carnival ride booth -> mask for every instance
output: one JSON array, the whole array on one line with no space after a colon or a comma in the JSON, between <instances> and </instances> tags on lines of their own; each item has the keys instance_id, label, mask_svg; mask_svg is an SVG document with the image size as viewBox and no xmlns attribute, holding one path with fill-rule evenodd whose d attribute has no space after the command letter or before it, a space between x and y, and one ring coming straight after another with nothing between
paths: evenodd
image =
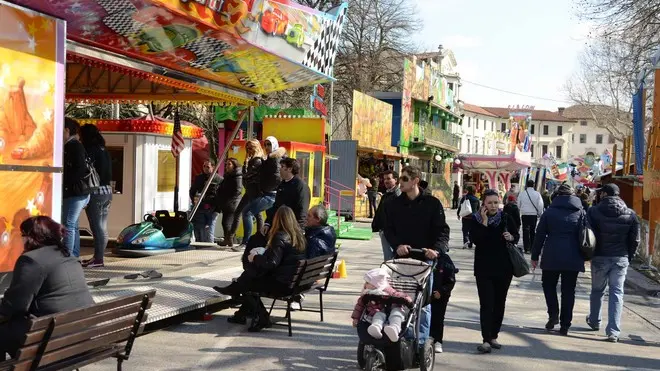
<instances>
[{"instance_id":1,"label":"carnival ride booth","mask_svg":"<svg viewBox=\"0 0 660 371\"><path fill-rule=\"evenodd\" d=\"M97 126L106 140L106 147L112 157L112 178L111 185L113 193L112 210L108 219L108 232L111 237L116 237L129 224L141 222L145 215L155 215L158 211L170 210L174 203L177 168L177 162L171 151L171 135L174 123L160 118L141 118L126 120L80 120L81 125L92 124ZM191 184L192 140L203 137L203 129L182 121L181 128L184 139L184 147L179 156L178 184L181 190L179 197L181 205L188 205L190 201L187 191ZM181 235L187 226L187 221L183 226L176 217L172 222L167 216L160 212L158 219L166 239ZM90 235L87 218L80 217L80 227Z\"/></svg>"},{"instance_id":2,"label":"carnival ride booth","mask_svg":"<svg viewBox=\"0 0 660 371\"><path fill-rule=\"evenodd\" d=\"M515 151L509 155L466 155L458 156L464 171L480 172L486 175L488 182L488 188L493 189L497 189L500 181L504 183L504 187L507 191L511 186L511 178L513 173L520 170L525 169L531 166L531 152L522 152L515 148Z\"/></svg>"},{"instance_id":3,"label":"carnival ride booth","mask_svg":"<svg viewBox=\"0 0 660 371\"><path fill-rule=\"evenodd\" d=\"M301 168L298 176L309 186L311 198L309 207L323 203L325 195L325 164L326 158L325 133L326 121L322 118L294 118L266 117L263 122L263 138L274 135L278 140L279 146L286 149L286 156L297 159ZM228 158L236 158L241 165L245 162L245 140L234 140L229 147ZM243 233L241 224L236 234L241 237Z\"/></svg>"},{"instance_id":4,"label":"carnival ride booth","mask_svg":"<svg viewBox=\"0 0 660 371\"><path fill-rule=\"evenodd\" d=\"M12 181L1 181L2 193L15 195L0 215L7 235L0 240L16 248L0 249L0 271L10 271L21 249L17 226L30 215L45 214L59 220L61 211L61 166L64 102L86 105L117 103L175 105L186 104L254 106L259 95L331 81L332 68L347 5L343 4L326 14L285 0L234 0L219 2L164 0L11 0L12 5L0 0L0 34L0 102L13 101L14 106L3 104L0 120L2 174ZM136 168L123 169L122 195L138 182L131 177L141 171L137 166L149 166L156 171L154 178L143 180L142 187L152 186L156 189L149 198L145 189L134 189L132 201L117 195L113 208L120 208L123 202L143 203L134 210L169 208L164 204L173 200L164 192L158 192L157 163L160 150L170 145L171 131L158 135L147 132L108 134L111 145L123 145L123 161L136 160ZM181 191L176 199L181 206L186 204L190 172L181 170L178 180ZM284 34L267 32L269 14L283 15L278 23ZM188 143L176 162L189 164L191 158ZM126 219L126 224L139 221L135 214ZM240 122L247 116L244 110Z\"/></svg>"}]
</instances>

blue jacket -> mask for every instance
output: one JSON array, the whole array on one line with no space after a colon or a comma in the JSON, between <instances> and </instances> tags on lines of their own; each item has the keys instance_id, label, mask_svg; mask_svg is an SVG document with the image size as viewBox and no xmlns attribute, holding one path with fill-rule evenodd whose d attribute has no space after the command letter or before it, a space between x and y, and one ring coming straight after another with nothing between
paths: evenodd
<instances>
[{"instance_id":1,"label":"blue jacket","mask_svg":"<svg viewBox=\"0 0 660 371\"><path fill-rule=\"evenodd\" d=\"M580 199L575 196L557 196L542 216L537 227L532 253L532 261L538 261L541 254L541 270L559 270L584 272L584 260L580 253L579 234L581 218L585 215Z\"/></svg>"},{"instance_id":2,"label":"blue jacket","mask_svg":"<svg viewBox=\"0 0 660 371\"><path fill-rule=\"evenodd\" d=\"M334 227L325 225L327 226L309 227L305 227L305 235L307 244L306 257L310 259L335 253L336 241L336 235Z\"/></svg>"},{"instance_id":3,"label":"blue jacket","mask_svg":"<svg viewBox=\"0 0 660 371\"><path fill-rule=\"evenodd\" d=\"M594 256L627 257L631 261L640 243L640 228L638 219L636 214L632 209L628 208L623 200L618 197L605 197L597 205L590 208L588 212L589 221L596 237L596 247Z\"/></svg>"}]
</instances>

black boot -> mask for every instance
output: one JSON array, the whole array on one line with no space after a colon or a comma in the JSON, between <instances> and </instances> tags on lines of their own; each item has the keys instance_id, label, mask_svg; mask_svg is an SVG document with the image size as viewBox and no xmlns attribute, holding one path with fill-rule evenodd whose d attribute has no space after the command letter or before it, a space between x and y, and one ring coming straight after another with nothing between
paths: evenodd
<instances>
[{"instance_id":1,"label":"black boot","mask_svg":"<svg viewBox=\"0 0 660 371\"><path fill-rule=\"evenodd\" d=\"M221 294L229 296L236 296L240 295L242 290L241 290L239 286L236 282L232 282L231 284L225 287L214 286L213 289Z\"/></svg>"},{"instance_id":2,"label":"black boot","mask_svg":"<svg viewBox=\"0 0 660 371\"><path fill-rule=\"evenodd\" d=\"M270 317L267 312L263 313L260 313L254 316L252 319L250 327L248 329L249 332L258 332L265 328L269 328L272 327L272 322L270 321Z\"/></svg>"},{"instance_id":3,"label":"black boot","mask_svg":"<svg viewBox=\"0 0 660 371\"><path fill-rule=\"evenodd\" d=\"M559 324L559 320L555 318L550 318L546 324L545 327L547 331L553 330L556 325Z\"/></svg>"},{"instance_id":4,"label":"black boot","mask_svg":"<svg viewBox=\"0 0 660 371\"><path fill-rule=\"evenodd\" d=\"M239 310L235 312L233 316L226 318L229 323L245 325L247 322L247 316L240 308Z\"/></svg>"}]
</instances>

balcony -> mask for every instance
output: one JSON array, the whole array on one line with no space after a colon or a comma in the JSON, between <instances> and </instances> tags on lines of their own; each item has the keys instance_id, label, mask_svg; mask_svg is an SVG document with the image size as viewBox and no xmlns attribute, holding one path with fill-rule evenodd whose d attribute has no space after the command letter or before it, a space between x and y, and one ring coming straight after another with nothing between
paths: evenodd
<instances>
[{"instance_id":1,"label":"balcony","mask_svg":"<svg viewBox=\"0 0 660 371\"><path fill-rule=\"evenodd\" d=\"M447 149L448 150L458 152L459 150L461 138L457 135L453 134L446 130L428 123L420 123L422 124L415 123L413 133L413 137L412 142L415 144L426 144L430 146Z\"/></svg>"}]
</instances>

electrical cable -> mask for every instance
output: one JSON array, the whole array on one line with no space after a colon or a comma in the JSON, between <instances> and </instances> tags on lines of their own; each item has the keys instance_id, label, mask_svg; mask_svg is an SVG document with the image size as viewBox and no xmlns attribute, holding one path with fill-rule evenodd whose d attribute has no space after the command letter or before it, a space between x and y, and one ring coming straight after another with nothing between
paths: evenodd
<instances>
[{"instance_id":1,"label":"electrical cable","mask_svg":"<svg viewBox=\"0 0 660 371\"><path fill-rule=\"evenodd\" d=\"M498 88L493 87L470 81L463 79L459 81L463 82L477 86L497 91L509 94L521 96L529 98L555 102L562 103L571 103L570 101L566 101L554 99L535 96L521 93L518 93Z\"/></svg>"}]
</instances>

